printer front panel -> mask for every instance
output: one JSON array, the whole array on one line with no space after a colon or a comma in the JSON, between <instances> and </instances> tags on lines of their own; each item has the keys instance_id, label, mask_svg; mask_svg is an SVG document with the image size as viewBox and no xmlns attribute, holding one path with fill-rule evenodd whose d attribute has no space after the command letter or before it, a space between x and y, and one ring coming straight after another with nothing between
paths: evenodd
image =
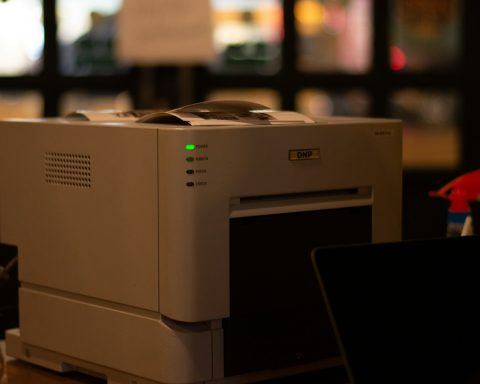
<instances>
[{"instance_id":1,"label":"printer front panel","mask_svg":"<svg viewBox=\"0 0 480 384\"><path fill-rule=\"evenodd\" d=\"M159 128L159 239L160 313L177 320L191 322L227 318L230 314L230 259L229 226L231 217L248 216L250 208L268 214L359 206L371 206L371 239L376 242L401 239L401 128L399 122L370 120L364 123L286 126L236 127L188 127L172 129ZM292 150L318 150L318 158L307 160L295 160L288 156ZM186 144L193 144L192 149L186 149Z\"/></svg>"}]
</instances>

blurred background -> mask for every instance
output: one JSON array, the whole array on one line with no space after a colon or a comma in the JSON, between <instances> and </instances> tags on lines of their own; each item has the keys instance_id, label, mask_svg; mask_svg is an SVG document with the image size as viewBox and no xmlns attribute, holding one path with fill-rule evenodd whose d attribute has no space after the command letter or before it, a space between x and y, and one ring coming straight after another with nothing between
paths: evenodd
<instances>
[{"instance_id":1,"label":"blurred background","mask_svg":"<svg viewBox=\"0 0 480 384\"><path fill-rule=\"evenodd\" d=\"M205 65L164 65L141 67L118 62L114 51L117 15L122 6L122 0L2 0L0 4L0 118L58 116L79 109L139 109L150 108L169 109L193 102L212 99L248 99L274 108L300 111L312 117L334 115L388 117L401 118L404 123L403 161L404 165L404 238L433 236L444 232L443 217L446 211L441 203L425 197L428 190L435 189L456 176L480 166L480 98L477 94L480 63L477 38L480 13L477 0L211 0L215 57Z\"/></svg>"}]
</instances>

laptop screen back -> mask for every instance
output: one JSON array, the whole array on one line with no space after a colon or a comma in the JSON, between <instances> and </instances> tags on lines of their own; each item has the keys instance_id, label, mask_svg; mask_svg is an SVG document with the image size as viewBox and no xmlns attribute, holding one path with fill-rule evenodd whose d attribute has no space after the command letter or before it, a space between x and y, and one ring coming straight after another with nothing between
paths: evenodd
<instances>
[{"instance_id":1,"label":"laptop screen back","mask_svg":"<svg viewBox=\"0 0 480 384\"><path fill-rule=\"evenodd\" d=\"M480 383L480 244L480 237L461 237L389 243L317 248L311 253L315 268L351 379L356 384L371 383Z\"/></svg>"}]
</instances>

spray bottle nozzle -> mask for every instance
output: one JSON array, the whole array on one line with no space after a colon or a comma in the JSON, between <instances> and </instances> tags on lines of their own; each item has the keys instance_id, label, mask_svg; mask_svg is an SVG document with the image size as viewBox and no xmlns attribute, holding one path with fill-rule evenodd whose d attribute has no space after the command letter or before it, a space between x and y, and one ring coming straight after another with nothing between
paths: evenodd
<instances>
[{"instance_id":1,"label":"spray bottle nozzle","mask_svg":"<svg viewBox=\"0 0 480 384\"><path fill-rule=\"evenodd\" d=\"M459 176L436 191L429 192L429 196L434 197L439 197L444 198L450 201L449 212L469 212L470 210L469 202L477 199L480 194L480 169L472 172Z\"/></svg>"}]
</instances>

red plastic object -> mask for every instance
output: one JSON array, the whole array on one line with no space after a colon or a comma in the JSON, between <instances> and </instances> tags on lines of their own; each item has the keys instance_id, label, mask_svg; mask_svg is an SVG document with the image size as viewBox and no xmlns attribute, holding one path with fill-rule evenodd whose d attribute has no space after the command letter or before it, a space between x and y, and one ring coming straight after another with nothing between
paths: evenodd
<instances>
[{"instance_id":1,"label":"red plastic object","mask_svg":"<svg viewBox=\"0 0 480 384\"><path fill-rule=\"evenodd\" d=\"M476 170L460 176L456 178L438 190L429 192L429 196L434 197L441 197L449 200L450 202L449 212L469 212L470 210L469 202L477 199L480 195L480 170Z\"/></svg>"}]
</instances>

